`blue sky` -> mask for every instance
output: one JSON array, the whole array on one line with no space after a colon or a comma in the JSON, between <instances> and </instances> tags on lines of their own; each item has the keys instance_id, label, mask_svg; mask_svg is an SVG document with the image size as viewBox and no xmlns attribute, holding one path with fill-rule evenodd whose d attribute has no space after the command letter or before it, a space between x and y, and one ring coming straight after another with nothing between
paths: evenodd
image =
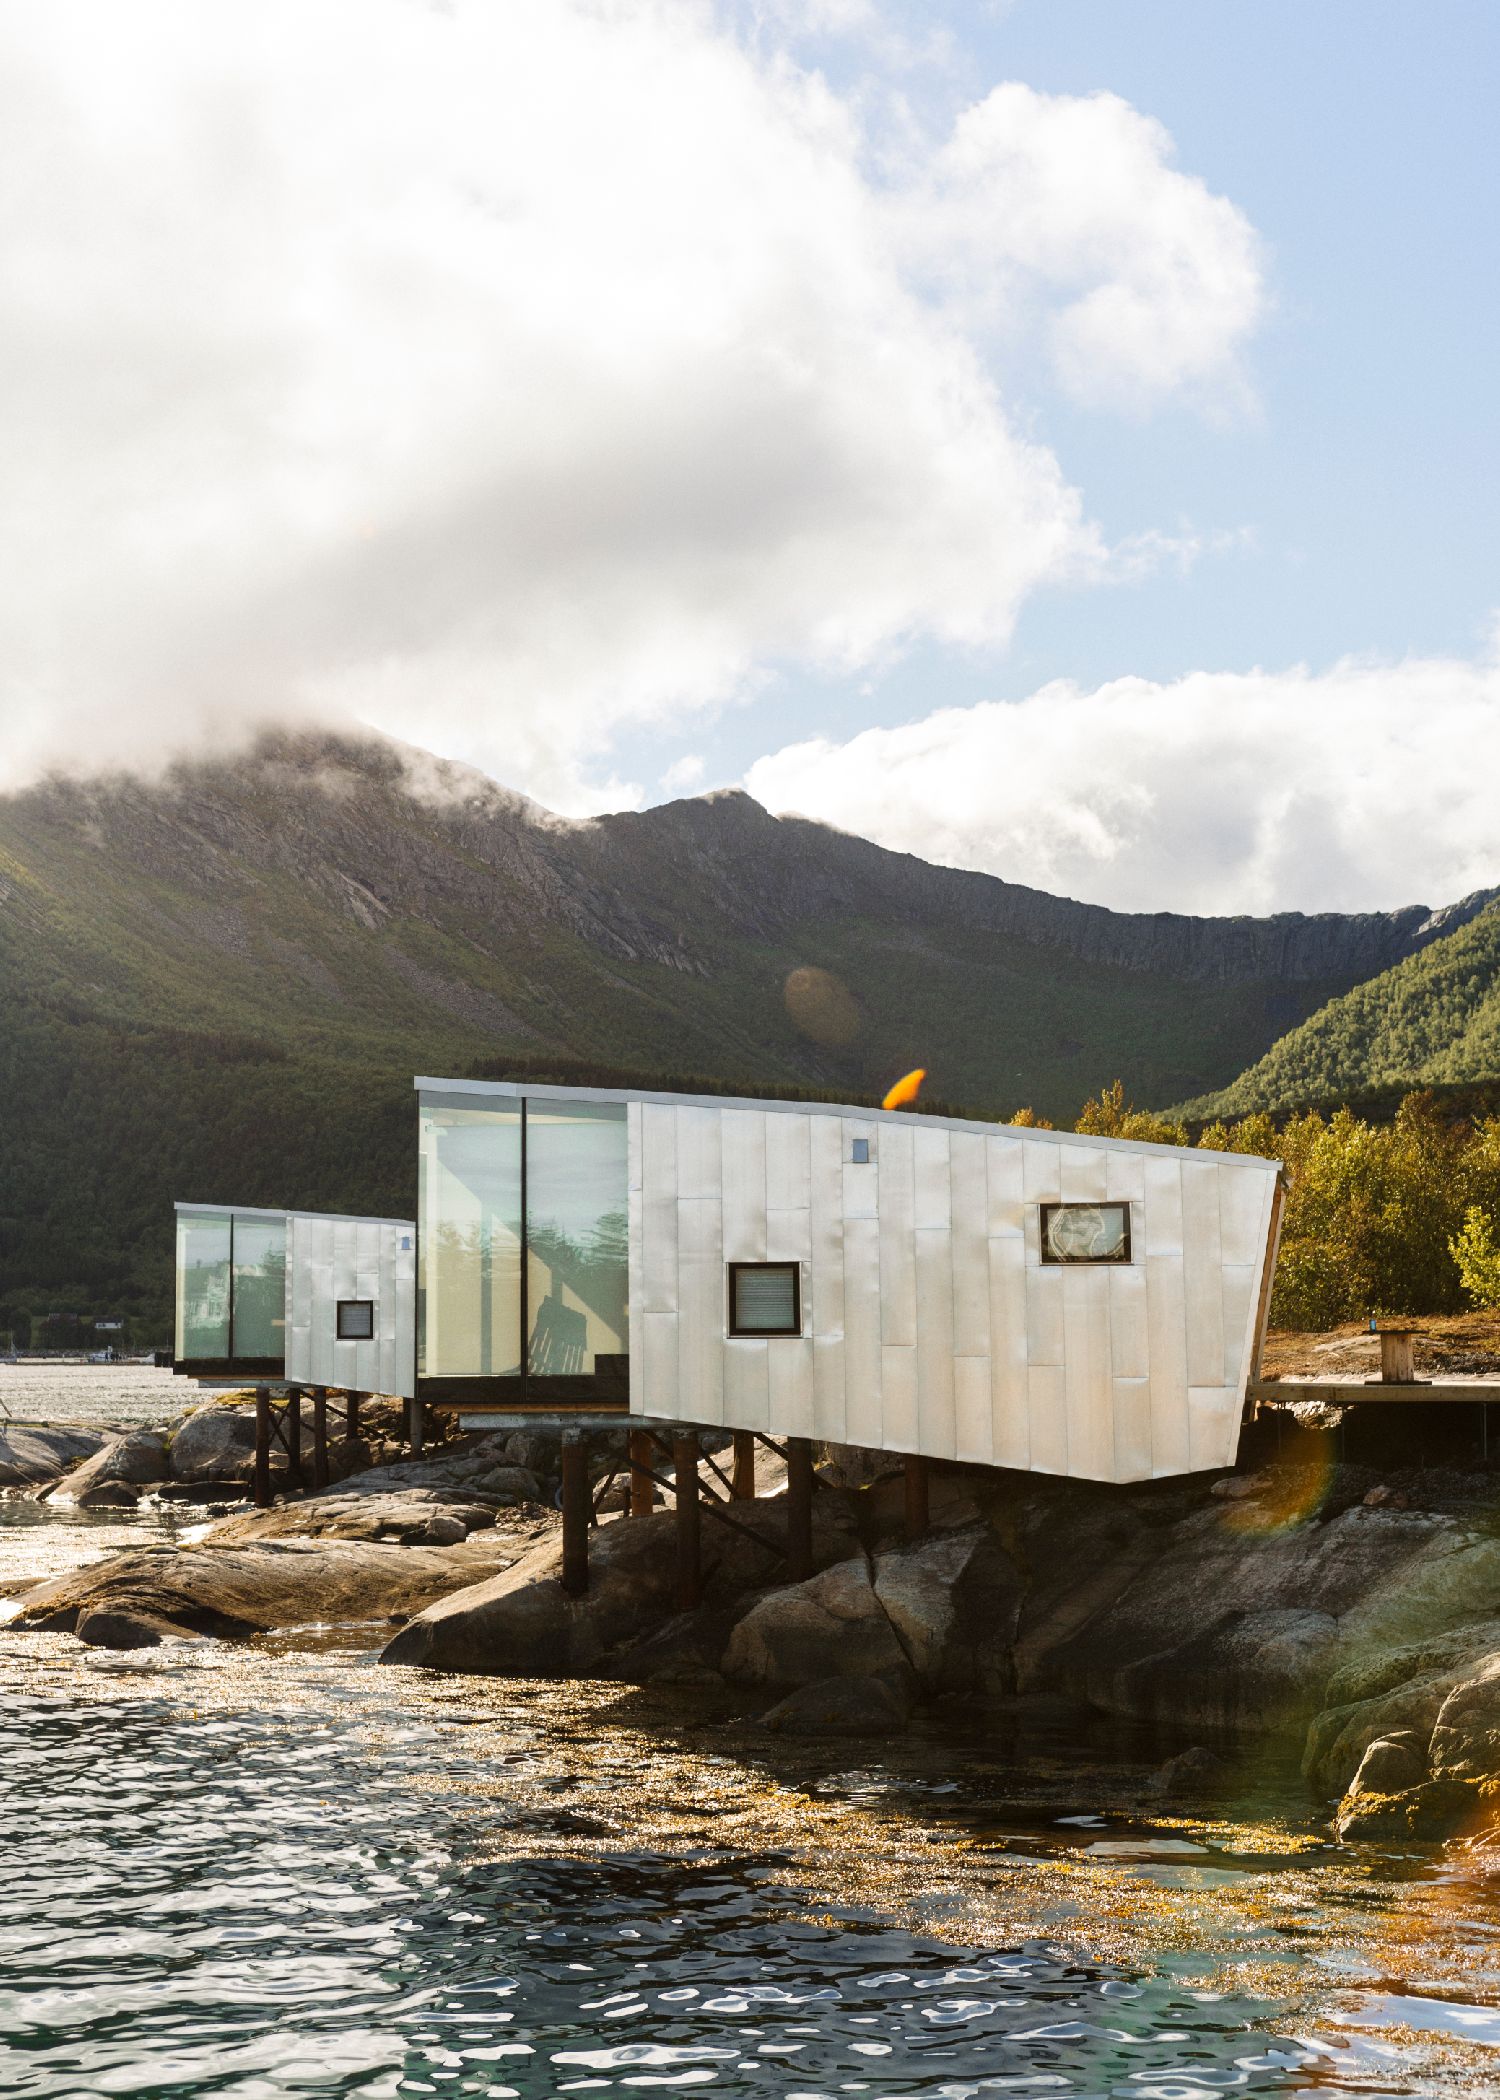
<instances>
[{"instance_id":1,"label":"blue sky","mask_svg":"<svg viewBox=\"0 0 1500 2100\"><path fill-rule=\"evenodd\" d=\"M144 0L9 0L0 25L0 783L238 747L267 721L368 727L469 765L571 818L728 785L902 849L1123 908L1231 912L1437 904L1500 879L1490 783L1500 769L1500 516L1496 456L1499 12L1478 0L1037 1L914 8L868 0L585 0L264 0L252 10Z\"/></svg>"}]
</instances>

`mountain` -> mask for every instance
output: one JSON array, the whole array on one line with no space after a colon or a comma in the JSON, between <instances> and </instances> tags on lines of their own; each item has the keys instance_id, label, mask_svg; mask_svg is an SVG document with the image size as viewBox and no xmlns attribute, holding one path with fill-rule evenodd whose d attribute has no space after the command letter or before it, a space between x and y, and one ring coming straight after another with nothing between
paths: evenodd
<instances>
[{"instance_id":1,"label":"mountain","mask_svg":"<svg viewBox=\"0 0 1500 2100\"><path fill-rule=\"evenodd\" d=\"M1444 1089L1479 1087L1500 1077L1500 906L1486 901L1482 910L1394 966L1335 999L1287 1034L1228 1087L1187 1104L1184 1113L1195 1119L1360 1100L1421 1085Z\"/></svg>"},{"instance_id":2,"label":"mountain","mask_svg":"<svg viewBox=\"0 0 1500 2100\"><path fill-rule=\"evenodd\" d=\"M995 1116L1028 1104L1058 1120L1117 1075L1138 1100L1175 1100L1219 1088L1329 1000L1427 950L1480 909L1226 919L1118 914L970 872L941 868L725 793L577 823L553 817L478 775L384 741L275 735L240 757L180 764L160 779L56 780L0 802L0 1329L41 1310L128 1312L158 1329L165 1318L166 1237L172 1197L409 1213L414 1203L411 1074L574 1066L867 1096L919 1062L943 1099Z\"/></svg>"}]
</instances>

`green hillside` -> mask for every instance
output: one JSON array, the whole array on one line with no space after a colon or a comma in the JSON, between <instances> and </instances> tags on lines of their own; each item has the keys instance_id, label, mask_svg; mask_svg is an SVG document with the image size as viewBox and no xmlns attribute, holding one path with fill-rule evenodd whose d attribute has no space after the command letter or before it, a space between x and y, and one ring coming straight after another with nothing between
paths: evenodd
<instances>
[{"instance_id":1,"label":"green hillside","mask_svg":"<svg viewBox=\"0 0 1500 2100\"><path fill-rule=\"evenodd\" d=\"M409 1213L414 1205L412 1073L602 1068L875 1098L905 1068L926 1065L934 1094L988 1116L1028 1106L1060 1122L1118 1076L1136 1099L1175 1100L1221 1087L1305 1016L1435 937L1424 906L1389 914L1225 920L1115 913L901 855L800 819L777 820L739 793L575 824L549 817L476 775L382 743L268 738L247 758L180 767L162 781L55 782L0 803L0 1335L55 1313L127 1315L136 1341L166 1336L172 1198ZM788 980L807 970L829 973L799 999Z\"/></svg>"},{"instance_id":2,"label":"green hillside","mask_svg":"<svg viewBox=\"0 0 1500 2100\"><path fill-rule=\"evenodd\" d=\"M1367 1100L1425 1085L1446 1088L1481 1085L1500 1078L1500 909L1491 904L1476 918L1379 975L1336 998L1283 1038L1229 1086L1187 1104L1183 1114L1195 1119Z\"/></svg>"}]
</instances>

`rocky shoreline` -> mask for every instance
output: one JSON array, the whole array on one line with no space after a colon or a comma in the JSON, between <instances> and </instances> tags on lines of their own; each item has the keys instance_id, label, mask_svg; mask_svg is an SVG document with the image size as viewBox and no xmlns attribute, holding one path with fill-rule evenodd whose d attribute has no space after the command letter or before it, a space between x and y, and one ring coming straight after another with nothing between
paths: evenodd
<instances>
[{"instance_id":1,"label":"rocky shoreline","mask_svg":"<svg viewBox=\"0 0 1500 2100\"><path fill-rule=\"evenodd\" d=\"M738 1530L703 1522L703 1602L677 1610L674 1514L604 1518L593 1535L589 1591L575 1598L562 1589L560 1522L551 1506L557 1438L533 1434L463 1439L420 1461L394 1461L389 1440L335 1454L342 1477L329 1491L226 1515L181 1549L127 1552L16 1596L12 1628L71 1633L94 1646L147 1645L187 1634L232 1639L315 1622L366 1626L384 1661L442 1672L615 1679L636 1684L724 1687L774 1731L890 1737L923 1708L953 1705L997 1718L1057 1708L1144 1724L1197 1746L1162 1769L1162 1790L1210 1793L1237 1745L1299 1750L1307 1783L1343 1836L1485 1844L1500 1822L1500 1481L1486 1471L1387 1473L1333 1462L1333 1442L1310 1432L1263 1469L1115 1489L953 1465L933 1467L930 1531L905 1538L900 1479L847 1453L819 1471L810 1579L786 1580L784 1495L768 1466L756 1501L733 1506ZM216 1402L165 1432L53 1445L53 1477L6 1482L11 1493L84 1499L102 1489L205 1492L210 1445L232 1478L245 1417ZM44 1465L47 1452L0 1437L0 1468ZM131 1475L165 1463L169 1477L152 1483Z\"/></svg>"}]
</instances>

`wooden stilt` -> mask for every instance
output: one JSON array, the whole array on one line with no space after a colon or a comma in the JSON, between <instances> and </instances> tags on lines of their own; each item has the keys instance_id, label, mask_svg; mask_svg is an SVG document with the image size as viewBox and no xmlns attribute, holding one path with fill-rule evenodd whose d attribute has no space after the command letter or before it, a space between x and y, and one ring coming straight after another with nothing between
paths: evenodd
<instances>
[{"instance_id":1,"label":"wooden stilt","mask_svg":"<svg viewBox=\"0 0 1500 2100\"><path fill-rule=\"evenodd\" d=\"M269 1388L263 1384L255 1388L255 1446L252 1481L253 1500L258 1507L268 1507L271 1501L270 1478L271 1406Z\"/></svg>"},{"instance_id":2,"label":"wooden stilt","mask_svg":"<svg viewBox=\"0 0 1500 2100\"><path fill-rule=\"evenodd\" d=\"M564 1435L561 1452L563 1537L562 1586L571 1595L583 1595L589 1584L588 1535L591 1514L586 1445L580 1435Z\"/></svg>"},{"instance_id":3,"label":"wooden stilt","mask_svg":"<svg viewBox=\"0 0 1500 2100\"><path fill-rule=\"evenodd\" d=\"M734 1431L733 1439L732 1489L735 1500L750 1500L755 1498L755 1439L752 1432Z\"/></svg>"},{"instance_id":4,"label":"wooden stilt","mask_svg":"<svg viewBox=\"0 0 1500 2100\"><path fill-rule=\"evenodd\" d=\"M929 1503L928 1460L923 1456L908 1453L904 1460L905 1486L905 1532L908 1539L913 1540L925 1534L929 1527Z\"/></svg>"},{"instance_id":5,"label":"wooden stilt","mask_svg":"<svg viewBox=\"0 0 1500 2100\"><path fill-rule=\"evenodd\" d=\"M283 1414L284 1434L289 1463L289 1484L301 1488L304 1484L301 1438L302 1419L301 1414L302 1388L290 1387L287 1393Z\"/></svg>"},{"instance_id":6,"label":"wooden stilt","mask_svg":"<svg viewBox=\"0 0 1500 2100\"><path fill-rule=\"evenodd\" d=\"M651 1477L654 1455L651 1433L642 1429L632 1429L627 1436L630 1465L629 1513L633 1517L651 1515L656 1501L656 1487Z\"/></svg>"},{"instance_id":7,"label":"wooden stilt","mask_svg":"<svg viewBox=\"0 0 1500 2100\"><path fill-rule=\"evenodd\" d=\"M408 1444L411 1455L416 1457L421 1455L424 1443L424 1431L423 1408L420 1397L413 1396L407 1402Z\"/></svg>"},{"instance_id":8,"label":"wooden stilt","mask_svg":"<svg viewBox=\"0 0 1500 2100\"><path fill-rule=\"evenodd\" d=\"M327 1438L327 1387L319 1386L313 1389L313 1483L316 1490L326 1489L329 1482L328 1445Z\"/></svg>"},{"instance_id":9,"label":"wooden stilt","mask_svg":"<svg viewBox=\"0 0 1500 2100\"><path fill-rule=\"evenodd\" d=\"M805 1581L812 1574L812 1512L813 1470L811 1441L805 1438L789 1437L786 1442L787 1464L787 1557L792 1581Z\"/></svg>"},{"instance_id":10,"label":"wooden stilt","mask_svg":"<svg viewBox=\"0 0 1500 2100\"><path fill-rule=\"evenodd\" d=\"M358 1391L349 1391L346 1395L346 1434L351 1440L359 1435L359 1415L361 1395Z\"/></svg>"},{"instance_id":11,"label":"wooden stilt","mask_svg":"<svg viewBox=\"0 0 1500 2100\"><path fill-rule=\"evenodd\" d=\"M679 1608L693 1610L701 1600L701 1513L699 1503L699 1442L696 1434L678 1436L674 1441L674 1464Z\"/></svg>"}]
</instances>

